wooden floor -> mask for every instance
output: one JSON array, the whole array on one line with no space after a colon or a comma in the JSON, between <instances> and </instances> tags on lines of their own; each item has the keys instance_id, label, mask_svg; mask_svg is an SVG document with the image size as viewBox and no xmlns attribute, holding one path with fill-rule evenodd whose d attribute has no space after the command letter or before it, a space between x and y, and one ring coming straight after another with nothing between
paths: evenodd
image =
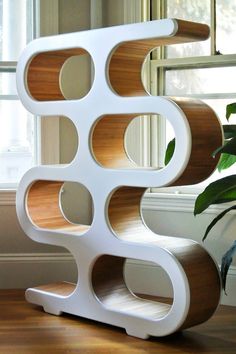
<instances>
[{"instance_id":1,"label":"wooden floor","mask_svg":"<svg viewBox=\"0 0 236 354\"><path fill-rule=\"evenodd\" d=\"M65 314L59 317L50 315L43 312L41 308L27 303L24 299L24 292L21 290L0 290L0 353L9 354L32 354L36 353L53 354L89 353L110 354L116 353L133 354L143 354L150 353L161 354L208 353L217 354L236 353L236 308L230 307L220 307L214 317L205 324L165 338L151 338L146 341L132 337L126 335L124 330L114 327L97 323L93 321L88 320Z\"/></svg>"}]
</instances>

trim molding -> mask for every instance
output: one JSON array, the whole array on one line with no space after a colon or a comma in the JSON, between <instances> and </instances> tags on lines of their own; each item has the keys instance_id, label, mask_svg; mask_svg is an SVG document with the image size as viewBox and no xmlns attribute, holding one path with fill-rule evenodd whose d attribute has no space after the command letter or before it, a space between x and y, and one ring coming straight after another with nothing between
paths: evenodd
<instances>
[{"instance_id":1,"label":"trim molding","mask_svg":"<svg viewBox=\"0 0 236 354\"><path fill-rule=\"evenodd\" d=\"M148 193L143 197L142 204L142 209L150 211L167 211L178 212L193 213L194 208L194 204L197 197L197 195L192 194L188 194L154 193ZM221 204L210 206L206 211L205 209L204 214L217 214L225 209L230 206L230 203ZM236 211L230 211L228 215L232 215L236 214Z\"/></svg>"},{"instance_id":2,"label":"trim molding","mask_svg":"<svg viewBox=\"0 0 236 354\"><path fill-rule=\"evenodd\" d=\"M129 259L126 264L125 275L126 281L129 288L135 293L141 293L155 296L155 295L167 297L172 297L172 287L169 279L165 272L157 265L142 261L134 260ZM228 274L226 288L228 296L222 292L221 304L232 306L236 306L236 300L235 296L236 288L236 266L231 266ZM139 280L142 279L142 282Z\"/></svg>"},{"instance_id":3,"label":"trim molding","mask_svg":"<svg viewBox=\"0 0 236 354\"><path fill-rule=\"evenodd\" d=\"M16 190L0 190L0 206L7 206L12 205L10 206L15 206Z\"/></svg>"},{"instance_id":4,"label":"trim molding","mask_svg":"<svg viewBox=\"0 0 236 354\"><path fill-rule=\"evenodd\" d=\"M193 213L194 204L196 199L197 195L191 194L184 194L162 193L148 193L143 197L142 204L142 209L152 211L169 211L182 212ZM0 206L9 205L15 206L16 190L14 189L2 189L0 192ZM225 209L231 204L227 203L211 206L203 213L212 214L217 214ZM236 214L236 211L231 211L229 214L233 215Z\"/></svg>"},{"instance_id":5,"label":"trim molding","mask_svg":"<svg viewBox=\"0 0 236 354\"><path fill-rule=\"evenodd\" d=\"M0 285L0 289L5 289L18 288L25 289L34 286L51 282L64 280L74 282L77 278L77 268L73 256L69 253L8 253L6 254L0 254L0 277L1 281ZM159 266L148 262L132 259L128 259L125 266L125 279L128 286L133 293L141 293L149 295L172 296L172 288L167 275ZM236 306L236 299L234 295L236 291L236 266L231 266L229 272L227 282L227 288L228 296L223 294L221 303L227 305Z\"/></svg>"},{"instance_id":6,"label":"trim molding","mask_svg":"<svg viewBox=\"0 0 236 354\"><path fill-rule=\"evenodd\" d=\"M76 282L78 277L77 267L71 254L67 253L10 253L6 254L0 254L0 289L25 289L43 284L65 280L72 282Z\"/></svg>"},{"instance_id":7,"label":"trim molding","mask_svg":"<svg viewBox=\"0 0 236 354\"><path fill-rule=\"evenodd\" d=\"M57 0L49 0L51 1L43 0L39 0L41 1L37 1L37 3L39 14L39 21L38 30L39 28L37 35L39 36L43 36L55 34L58 34L59 27L59 23L58 19L59 15L59 1Z\"/></svg>"},{"instance_id":8,"label":"trim molding","mask_svg":"<svg viewBox=\"0 0 236 354\"><path fill-rule=\"evenodd\" d=\"M5 253L0 254L0 263L31 263L45 263L66 262L74 262L74 259L72 255L68 253L9 253L3 254Z\"/></svg>"}]
</instances>

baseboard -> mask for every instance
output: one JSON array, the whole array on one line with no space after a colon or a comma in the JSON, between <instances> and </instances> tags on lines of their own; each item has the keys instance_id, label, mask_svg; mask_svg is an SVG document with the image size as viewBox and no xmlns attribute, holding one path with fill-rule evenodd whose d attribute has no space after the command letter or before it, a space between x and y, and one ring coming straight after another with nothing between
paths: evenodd
<instances>
[{"instance_id":1,"label":"baseboard","mask_svg":"<svg viewBox=\"0 0 236 354\"><path fill-rule=\"evenodd\" d=\"M25 254L0 254L0 289L7 289L20 288L25 289L29 287L33 287L38 285L50 283L51 282L64 280L73 282L77 281L77 268L74 259L70 254L66 253L29 253Z\"/></svg>"},{"instance_id":2,"label":"baseboard","mask_svg":"<svg viewBox=\"0 0 236 354\"><path fill-rule=\"evenodd\" d=\"M77 268L73 257L67 253L30 253L26 254L0 254L0 288L4 289L21 288L25 289L31 287L52 282L65 280L72 282L77 281ZM133 260L127 260L125 268L125 276L127 284L134 293L141 293L149 295L155 295L167 297L172 296L172 287L168 277L162 269L154 264L148 262ZM227 305L236 306L236 267L230 267L227 283L227 295L223 294L221 303Z\"/></svg>"},{"instance_id":3,"label":"baseboard","mask_svg":"<svg viewBox=\"0 0 236 354\"><path fill-rule=\"evenodd\" d=\"M189 213L193 215L194 206L197 195L195 194L186 194L164 193L146 193L142 200L142 209L148 211L159 211L178 212ZM232 204L229 203L222 204L217 204L209 206L206 210L204 210L203 214L218 214L224 210ZM231 215L235 215L236 211L234 209L228 213Z\"/></svg>"}]
</instances>

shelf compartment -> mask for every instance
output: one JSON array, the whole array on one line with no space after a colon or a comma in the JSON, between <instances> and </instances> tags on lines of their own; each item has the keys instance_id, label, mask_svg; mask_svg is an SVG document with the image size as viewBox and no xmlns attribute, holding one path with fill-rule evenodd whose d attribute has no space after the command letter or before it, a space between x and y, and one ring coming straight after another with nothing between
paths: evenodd
<instances>
[{"instance_id":1,"label":"shelf compartment","mask_svg":"<svg viewBox=\"0 0 236 354\"><path fill-rule=\"evenodd\" d=\"M43 285L42 285L35 287L32 289L31 290L35 291L46 292L52 294L63 296L68 296L73 293L76 287L76 284L70 282L62 281L63 282L59 282Z\"/></svg>"},{"instance_id":2,"label":"shelf compartment","mask_svg":"<svg viewBox=\"0 0 236 354\"><path fill-rule=\"evenodd\" d=\"M121 43L114 51L111 56L109 67L109 79L112 87L120 96L142 96L147 94L142 81L141 75L143 62L148 53L155 48L163 45L167 45L206 40L209 36L209 28L207 25L191 22L180 20L175 20L178 28L176 34L167 38L162 38L130 41Z\"/></svg>"},{"instance_id":3,"label":"shelf compartment","mask_svg":"<svg viewBox=\"0 0 236 354\"><path fill-rule=\"evenodd\" d=\"M66 61L72 57L77 56L86 56L91 59L89 53L85 50L81 48L71 48L73 49L51 51L43 52L35 55L28 64L26 77L27 87L30 94L35 100L42 101L47 101L64 100L63 90L61 86L61 71Z\"/></svg>"},{"instance_id":4,"label":"shelf compartment","mask_svg":"<svg viewBox=\"0 0 236 354\"><path fill-rule=\"evenodd\" d=\"M158 301L152 301L146 298L140 297L132 293L126 285L124 278L124 270L125 258L108 255L102 255L97 260L94 265L92 273L92 284L94 292L98 299L107 309L132 315L138 318L140 317L155 321L163 318L168 315L173 306L177 306L177 302L175 302L175 291L173 295L173 300L170 299L170 303ZM211 317L217 306L220 296L220 281L214 263L205 250L196 244L183 248L177 244L179 240L177 238L175 242L177 259L180 261L186 275L190 291L190 301L185 318L179 329L187 328L202 323ZM202 277L202 273L206 269L208 269L208 274ZM215 290L210 298L209 295L213 287ZM170 253L170 248L167 248Z\"/></svg>"},{"instance_id":5,"label":"shelf compartment","mask_svg":"<svg viewBox=\"0 0 236 354\"><path fill-rule=\"evenodd\" d=\"M181 176L171 185L182 185L195 184L201 182L210 176L215 170L219 157L213 158L211 153L222 145L223 137L222 128L216 114L210 107L200 100L194 99L172 97L168 98L182 110L183 114L186 118L189 125L192 139L192 145L191 154L187 165ZM142 114L135 113L134 114L104 115L98 119L93 128L91 139L91 146L94 157L101 166L106 168L143 169L147 168L139 166L130 159L125 147L125 135L127 128L133 119L134 119ZM146 115L154 113L154 112L141 113ZM158 112L158 105L155 110Z\"/></svg>"},{"instance_id":6,"label":"shelf compartment","mask_svg":"<svg viewBox=\"0 0 236 354\"><path fill-rule=\"evenodd\" d=\"M61 206L60 195L64 182L50 181L46 181L40 180L32 184L27 193L26 206L30 219L38 228L46 229L64 231L72 232L82 234L89 230L90 226L86 225L71 223L64 215Z\"/></svg>"},{"instance_id":7,"label":"shelf compartment","mask_svg":"<svg viewBox=\"0 0 236 354\"><path fill-rule=\"evenodd\" d=\"M213 159L212 154L217 148L223 144L223 131L217 115L212 108L203 102L197 99L181 98L172 97L171 99L174 101L183 112L187 118L190 129L192 141L192 146L190 158L186 168L182 175L171 185L188 185L200 183L209 177L215 170L220 157L220 154Z\"/></svg>"},{"instance_id":8,"label":"shelf compartment","mask_svg":"<svg viewBox=\"0 0 236 354\"><path fill-rule=\"evenodd\" d=\"M127 287L125 283L123 274L124 272L124 268L125 258L106 255L102 255L96 262L93 268L92 277L92 283L94 291L99 300L103 303L104 306L114 311L122 312L155 320L163 317L171 310L171 304L168 304L144 299L133 294Z\"/></svg>"},{"instance_id":9,"label":"shelf compartment","mask_svg":"<svg viewBox=\"0 0 236 354\"><path fill-rule=\"evenodd\" d=\"M123 115L106 115L100 118L94 127L92 134L92 151L95 158L98 163L104 167L109 168L135 168L139 167L128 157L125 147L125 133L127 128L130 123L138 114L125 114Z\"/></svg>"}]
</instances>

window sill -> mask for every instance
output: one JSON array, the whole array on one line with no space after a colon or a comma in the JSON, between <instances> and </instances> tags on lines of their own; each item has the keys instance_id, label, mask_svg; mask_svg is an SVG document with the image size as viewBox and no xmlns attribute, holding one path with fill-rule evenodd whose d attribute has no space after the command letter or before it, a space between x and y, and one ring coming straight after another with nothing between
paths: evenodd
<instances>
[{"instance_id":1,"label":"window sill","mask_svg":"<svg viewBox=\"0 0 236 354\"><path fill-rule=\"evenodd\" d=\"M163 192L159 193L153 192L155 193L146 193L142 201L142 209L149 211L161 211L178 212L193 213L195 201L197 197L198 193L194 194L174 193ZM217 214L221 212L231 205L236 203L223 203L225 204L212 205L208 209L204 211L204 214ZM235 214L236 211L232 211L228 214Z\"/></svg>"},{"instance_id":2,"label":"window sill","mask_svg":"<svg viewBox=\"0 0 236 354\"><path fill-rule=\"evenodd\" d=\"M13 205L15 206L16 190L17 189L1 189L0 192L0 206Z\"/></svg>"}]
</instances>

